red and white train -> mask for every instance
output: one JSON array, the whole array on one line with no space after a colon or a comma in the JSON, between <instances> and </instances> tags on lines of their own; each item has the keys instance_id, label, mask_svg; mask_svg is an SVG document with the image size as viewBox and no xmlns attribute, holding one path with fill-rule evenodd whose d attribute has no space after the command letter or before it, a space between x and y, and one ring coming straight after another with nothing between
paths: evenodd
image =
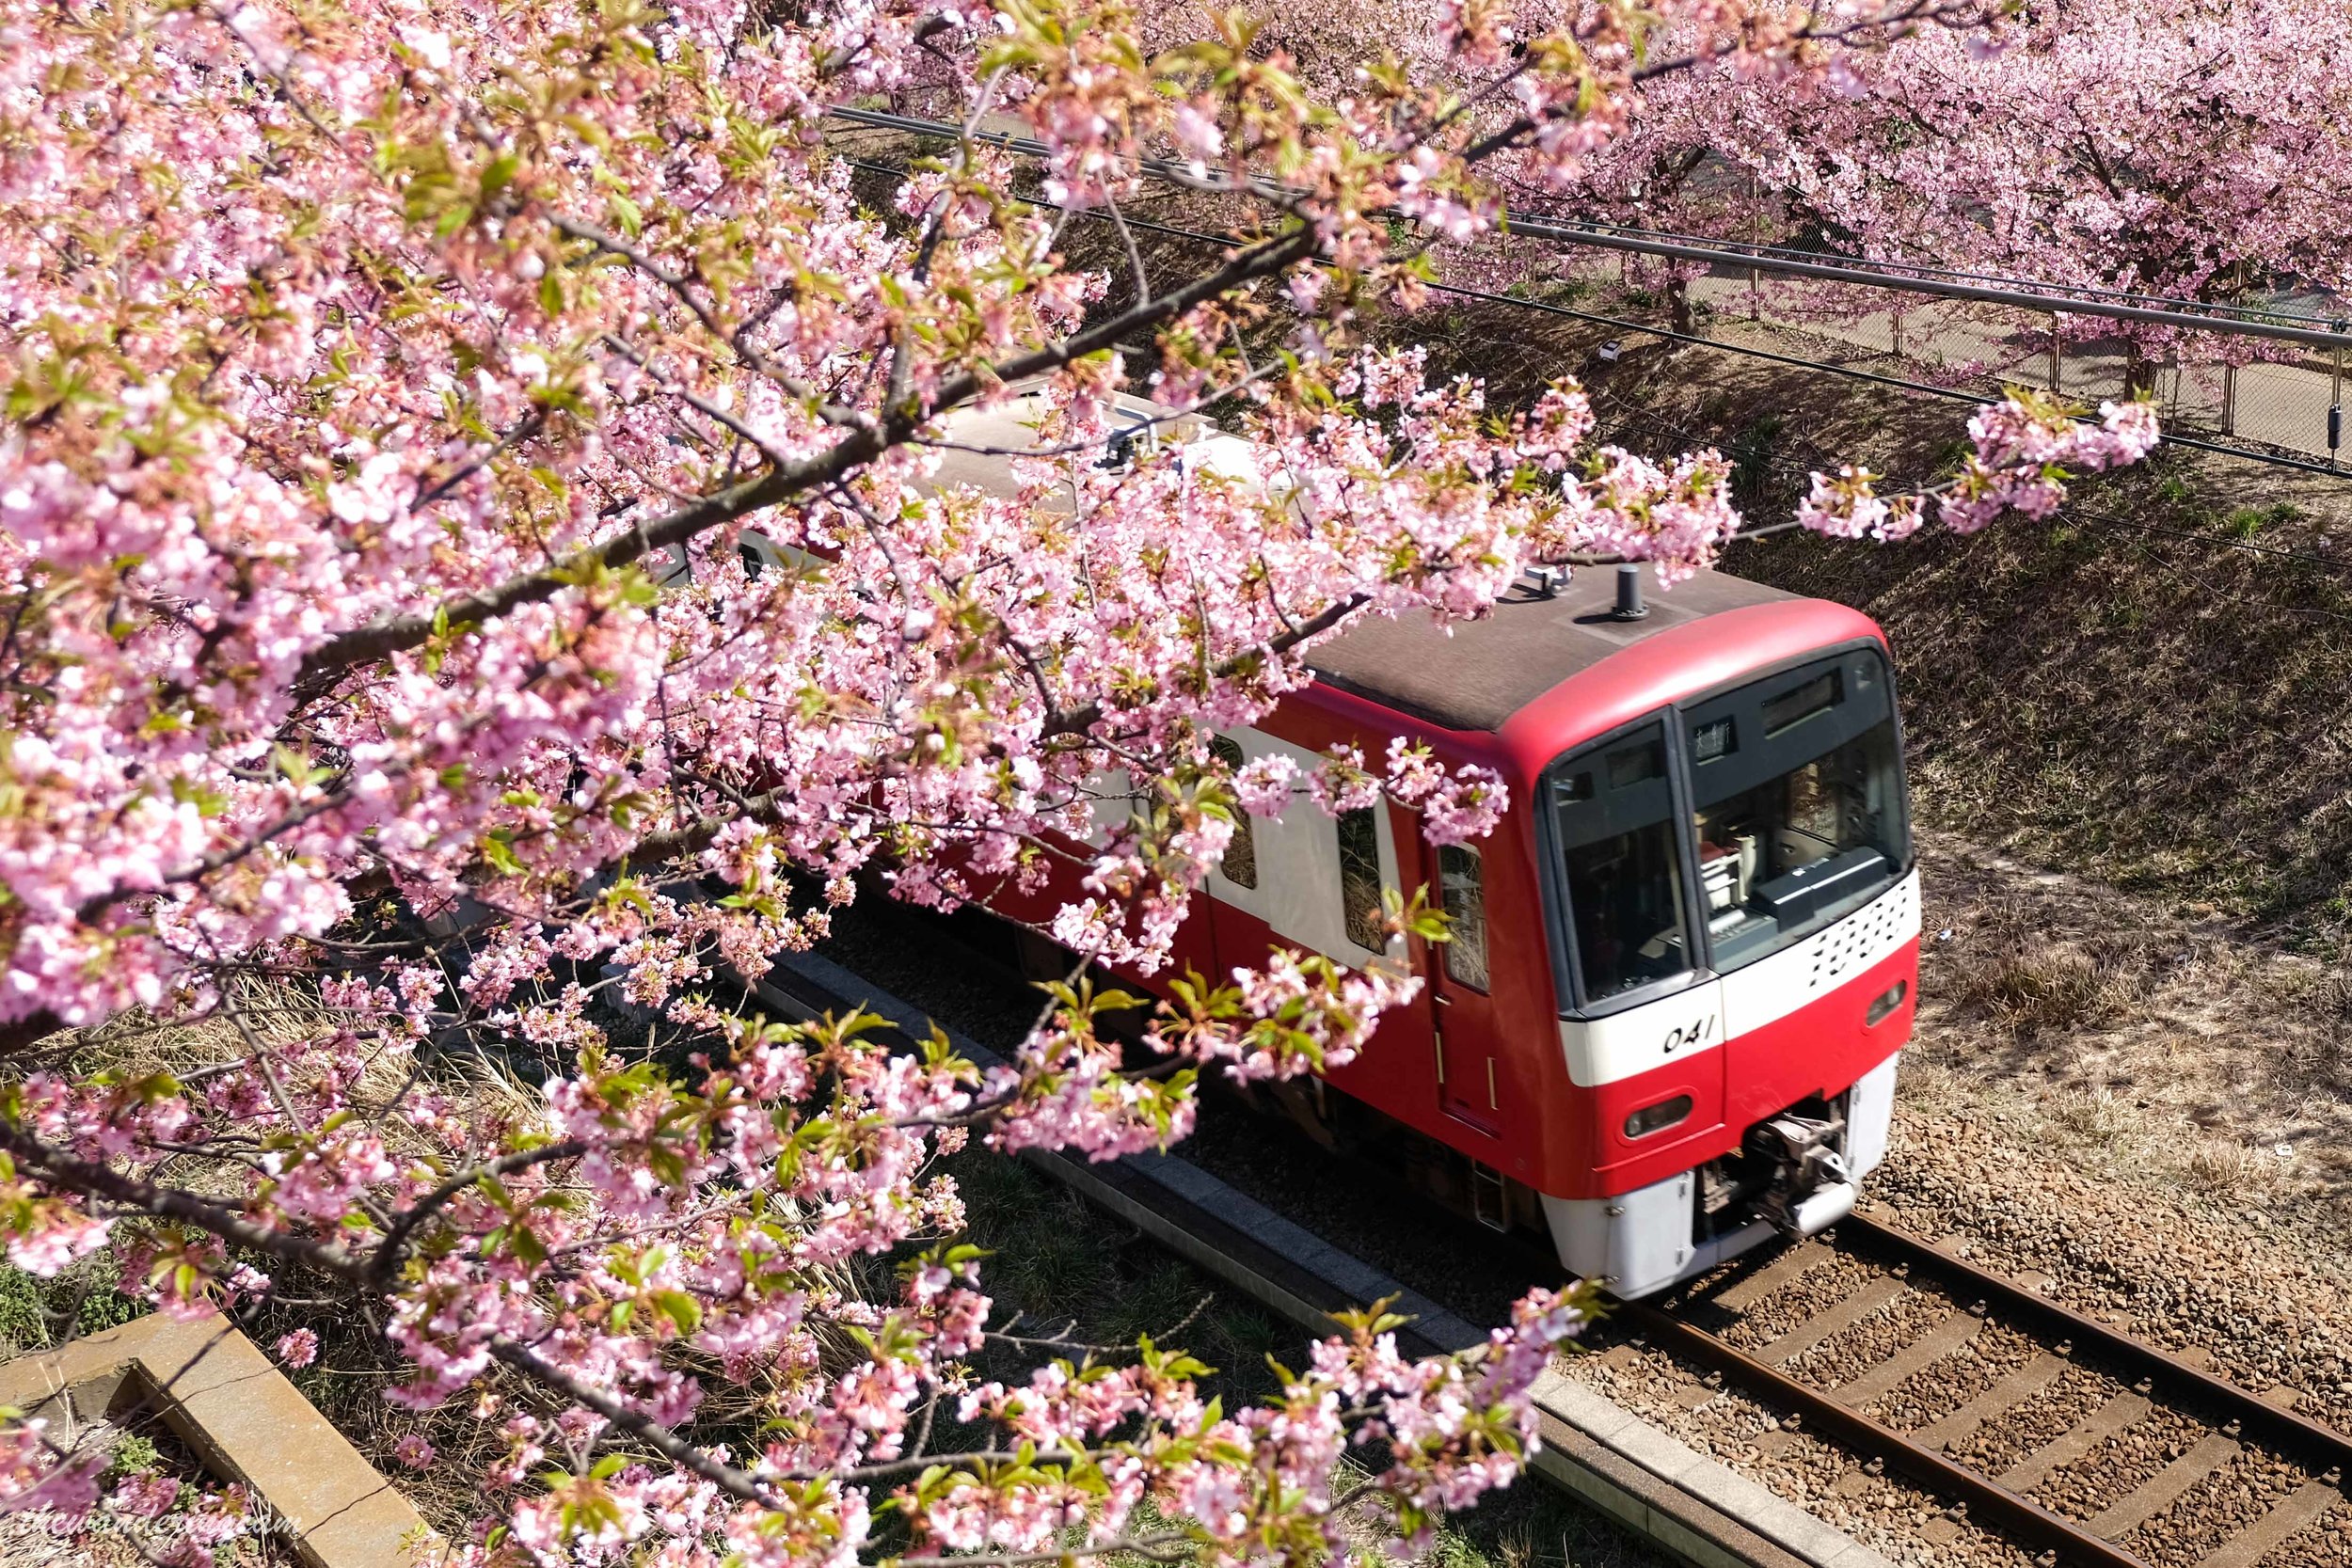
<instances>
[{"instance_id":1,"label":"red and white train","mask_svg":"<svg viewBox=\"0 0 2352 1568\"><path fill-rule=\"evenodd\" d=\"M1898 1057L1912 1027L1920 921L1890 663L1879 628L1853 610L1709 572L1658 596L1637 619L1621 611L1608 574L1584 573L1554 591L1534 586L1450 635L1422 620L1365 622L1315 651L1316 684L1286 700L1264 727L1228 737L1245 757L1287 750L1303 764L1335 742L1377 754L1398 733L1428 744L1440 761L1496 768L1510 785L1512 809L1489 837L1463 846L1429 847L1412 812L1388 805L1335 820L1306 807L1257 823L1212 879L1205 909L1187 922L1178 963L1232 965L1287 942L1359 965L1374 960L1380 932L1361 912L1382 884L1437 889L1455 932L1451 943L1391 942L1385 956L1422 966L1423 998L1385 1018L1370 1049L1332 1073L1314 1111L1334 1137L1399 1135L1420 1180L1494 1227L1548 1228L1564 1266L1624 1297L1642 1296L1712 1267L1781 1229L1812 1234L1842 1216L1886 1146Z\"/></svg>"},{"instance_id":2,"label":"red and white train","mask_svg":"<svg viewBox=\"0 0 2352 1568\"><path fill-rule=\"evenodd\" d=\"M1845 1214L1886 1147L1899 1055L1913 1027L1920 920L1891 663L1881 629L1853 610L1708 572L1642 604L1636 568L1532 584L1451 634L1427 619L1367 620L1313 652L1314 685L1288 698L1262 727L1221 737L1231 758L1287 751L1305 767L1341 742L1377 757L1397 734L1429 745L1440 763L1493 768L1510 785L1511 810L1490 836L1465 846L1429 846L1412 812L1389 804L1333 819L1307 806L1247 825L1180 936L1176 963L1214 974L1288 943L1359 966L1382 956L1421 967L1422 1000L1385 1018L1368 1050L1286 1106L1326 1137L1396 1148L1419 1181L1496 1228L1545 1228L1565 1268L1630 1299L1710 1269L1779 1230L1813 1234ZM1382 885L1438 892L1455 933L1450 943L1384 942L1374 915Z\"/></svg>"},{"instance_id":3,"label":"red and white train","mask_svg":"<svg viewBox=\"0 0 2352 1568\"><path fill-rule=\"evenodd\" d=\"M1492 768L1509 784L1511 810L1486 839L1440 848L1422 840L1416 814L1391 803L1333 818L1302 802L1277 819L1248 819L1178 936L1171 974L1260 963L1271 944L1310 949L1357 968L1382 959L1419 966L1427 983L1418 1002L1388 1015L1360 1056L1302 1091L1284 1085L1280 1106L1327 1142L1391 1151L1423 1187L1497 1229L1546 1229L1565 1267L1630 1299L1712 1268L1781 1230L1813 1234L1845 1214L1886 1148L1899 1055L1913 1028L1920 916L1891 665L1882 631L1858 611L1707 572L1640 606L1639 583L1587 571L1560 585L1534 581L1451 635L1428 619L1367 620L1313 651L1314 684L1288 697L1264 725L1218 738L1232 761L1281 751L1308 768L1338 743L1378 757L1395 735L1427 744L1440 763ZM1385 939L1375 916L1382 886L1432 888L1454 925L1450 943ZM960 421L973 445L1021 444L1019 403ZM959 455L942 482L1006 485L1002 463Z\"/></svg>"}]
</instances>

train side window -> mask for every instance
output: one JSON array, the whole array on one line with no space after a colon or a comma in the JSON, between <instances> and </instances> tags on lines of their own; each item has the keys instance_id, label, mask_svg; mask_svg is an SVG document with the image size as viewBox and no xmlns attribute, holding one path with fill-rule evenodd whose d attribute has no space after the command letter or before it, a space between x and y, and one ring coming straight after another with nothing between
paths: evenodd
<instances>
[{"instance_id":1,"label":"train side window","mask_svg":"<svg viewBox=\"0 0 2352 1568\"><path fill-rule=\"evenodd\" d=\"M1345 930L1348 939L1359 947L1375 953L1386 951L1386 934L1383 927L1382 892L1375 807L1343 812L1337 819L1341 869L1341 892Z\"/></svg>"},{"instance_id":2,"label":"train side window","mask_svg":"<svg viewBox=\"0 0 2352 1568\"><path fill-rule=\"evenodd\" d=\"M1445 973L1454 982L1484 991L1489 989L1487 933L1483 883L1483 864L1479 850L1468 845L1446 845L1438 849L1440 906L1450 922L1452 940L1442 946Z\"/></svg>"},{"instance_id":3,"label":"train side window","mask_svg":"<svg viewBox=\"0 0 2352 1568\"><path fill-rule=\"evenodd\" d=\"M1232 806L1233 831L1219 866L1220 873L1229 880L1244 889L1254 890L1260 885L1255 856L1253 818L1236 803ZM1237 773L1245 764L1244 754L1238 743L1225 736L1212 738L1210 749L1215 756L1232 772Z\"/></svg>"},{"instance_id":4,"label":"train side window","mask_svg":"<svg viewBox=\"0 0 2352 1568\"><path fill-rule=\"evenodd\" d=\"M1661 725L1648 725L1575 763L1555 778L1554 791L1574 946L1583 999L1593 1003L1684 972L1692 967L1684 917L1681 862Z\"/></svg>"}]
</instances>

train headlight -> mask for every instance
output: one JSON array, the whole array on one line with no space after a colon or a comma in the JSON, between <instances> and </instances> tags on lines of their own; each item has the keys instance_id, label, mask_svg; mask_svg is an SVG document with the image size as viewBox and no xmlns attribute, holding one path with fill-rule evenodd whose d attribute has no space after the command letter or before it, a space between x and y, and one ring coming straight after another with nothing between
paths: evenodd
<instances>
[{"instance_id":1,"label":"train headlight","mask_svg":"<svg viewBox=\"0 0 2352 1568\"><path fill-rule=\"evenodd\" d=\"M1890 1015L1901 1006L1908 994L1908 980L1900 980L1875 999L1866 1012L1865 1027L1874 1026Z\"/></svg>"},{"instance_id":2,"label":"train headlight","mask_svg":"<svg viewBox=\"0 0 2352 1568\"><path fill-rule=\"evenodd\" d=\"M1625 1121L1624 1132L1628 1139L1638 1139L1677 1124L1688 1117L1693 1108L1693 1098L1685 1094L1630 1113Z\"/></svg>"}]
</instances>

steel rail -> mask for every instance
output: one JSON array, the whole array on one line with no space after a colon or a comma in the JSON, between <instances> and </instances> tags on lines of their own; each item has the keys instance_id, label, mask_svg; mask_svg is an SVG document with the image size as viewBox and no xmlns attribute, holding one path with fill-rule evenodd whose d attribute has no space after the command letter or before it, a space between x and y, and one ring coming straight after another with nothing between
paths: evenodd
<instances>
[{"instance_id":1,"label":"steel rail","mask_svg":"<svg viewBox=\"0 0 2352 1568\"><path fill-rule=\"evenodd\" d=\"M1962 300L2188 329L2229 336L2252 336L2332 350L2352 347L2352 333L2112 302L2066 293L2056 289L2020 290L1928 277L1910 277L1870 269L1778 257L1728 245L1696 245L1646 237L1599 226L1552 223L1505 213L1508 231L1536 239L1929 294ZM950 123L870 110L837 108L825 111L829 119L934 139L962 140L965 129ZM973 132L972 139L1028 157L1045 157L1051 150L1041 141L1002 132ZM1158 178L1184 181L1195 179L1185 165L1172 160L1147 158L1137 161L1141 171ZM1288 194L1272 182L1253 180L1250 186L1261 194L1277 198Z\"/></svg>"},{"instance_id":2,"label":"steel rail","mask_svg":"<svg viewBox=\"0 0 2352 1568\"><path fill-rule=\"evenodd\" d=\"M1848 1446L1878 1458L1938 1494L1963 1501L1967 1519L2053 1553L2058 1562L2096 1564L2100 1568L2151 1568L2146 1560L1859 1412L1838 1402L1832 1394L1807 1386L1712 1334L1645 1303L1634 1302L1617 1308L1625 1318L1639 1324L1653 1343L1720 1371L1727 1380L1778 1406L1801 1413L1804 1426L1822 1430Z\"/></svg>"},{"instance_id":3,"label":"steel rail","mask_svg":"<svg viewBox=\"0 0 2352 1568\"><path fill-rule=\"evenodd\" d=\"M2072 1344L2068 1358L2081 1360L2088 1351L2127 1370L2163 1393L2167 1402L2210 1420L2217 1428L2234 1421L2249 1437L2315 1472L2352 1473L2352 1436L2205 1371L2156 1347L2029 1290L2011 1279L1940 1249L1894 1225L1856 1214L1838 1221L1831 1245L1908 1264L1913 1277L1927 1275L1962 1300L1980 1300L1994 1306L2002 1315Z\"/></svg>"}]
</instances>

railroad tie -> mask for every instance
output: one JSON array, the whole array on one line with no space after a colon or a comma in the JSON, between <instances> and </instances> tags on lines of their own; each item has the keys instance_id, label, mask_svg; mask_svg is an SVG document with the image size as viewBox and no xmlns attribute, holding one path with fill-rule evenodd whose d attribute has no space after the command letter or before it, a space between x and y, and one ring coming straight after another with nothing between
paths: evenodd
<instances>
[{"instance_id":1,"label":"railroad tie","mask_svg":"<svg viewBox=\"0 0 2352 1568\"><path fill-rule=\"evenodd\" d=\"M2015 1493L2024 1494L2054 1471L2088 1454L2100 1444L2140 1419L2152 1409L2151 1401L2135 1393L2116 1396L2082 1418L2071 1430L2035 1451L1997 1478L2000 1485Z\"/></svg>"},{"instance_id":2,"label":"railroad tie","mask_svg":"<svg viewBox=\"0 0 2352 1568\"><path fill-rule=\"evenodd\" d=\"M2311 1481L2233 1536L2201 1560L2195 1568L2251 1568L2272 1550L2317 1519L2341 1498L2336 1489L2319 1481Z\"/></svg>"},{"instance_id":3,"label":"railroad tie","mask_svg":"<svg viewBox=\"0 0 2352 1568\"><path fill-rule=\"evenodd\" d=\"M2106 1540L2116 1540L2153 1515L2171 1506L2181 1496L2232 1460L2240 1450L2238 1442L2217 1433L2207 1434L2159 1472L2088 1523L2087 1529Z\"/></svg>"},{"instance_id":4,"label":"railroad tie","mask_svg":"<svg viewBox=\"0 0 2352 1568\"><path fill-rule=\"evenodd\" d=\"M1775 1367L1783 1365L1895 1301L1908 1289L1902 1280L1881 1276L1754 1353L1756 1359Z\"/></svg>"},{"instance_id":5,"label":"railroad tie","mask_svg":"<svg viewBox=\"0 0 2352 1568\"><path fill-rule=\"evenodd\" d=\"M1768 1265L1708 1299L1708 1304L1729 1311L1743 1312L1830 1256L1828 1249L1809 1239L1787 1249Z\"/></svg>"},{"instance_id":6,"label":"railroad tie","mask_svg":"<svg viewBox=\"0 0 2352 1568\"><path fill-rule=\"evenodd\" d=\"M2067 1365L2060 1357L2040 1353L1951 1413L1912 1433L1914 1440L1931 1449L1946 1450L1966 1439L1986 1423L2044 1390L2059 1377Z\"/></svg>"},{"instance_id":7,"label":"railroad tie","mask_svg":"<svg viewBox=\"0 0 2352 1568\"><path fill-rule=\"evenodd\" d=\"M1930 1366L1967 1345L1983 1327L1982 1320L1965 1312L1956 1312L1937 1322L1922 1336L1891 1357L1832 1389L1833 1398L1851 1408L1860 1409L1883 1397Z\"/></svg>"}]
</instances>

